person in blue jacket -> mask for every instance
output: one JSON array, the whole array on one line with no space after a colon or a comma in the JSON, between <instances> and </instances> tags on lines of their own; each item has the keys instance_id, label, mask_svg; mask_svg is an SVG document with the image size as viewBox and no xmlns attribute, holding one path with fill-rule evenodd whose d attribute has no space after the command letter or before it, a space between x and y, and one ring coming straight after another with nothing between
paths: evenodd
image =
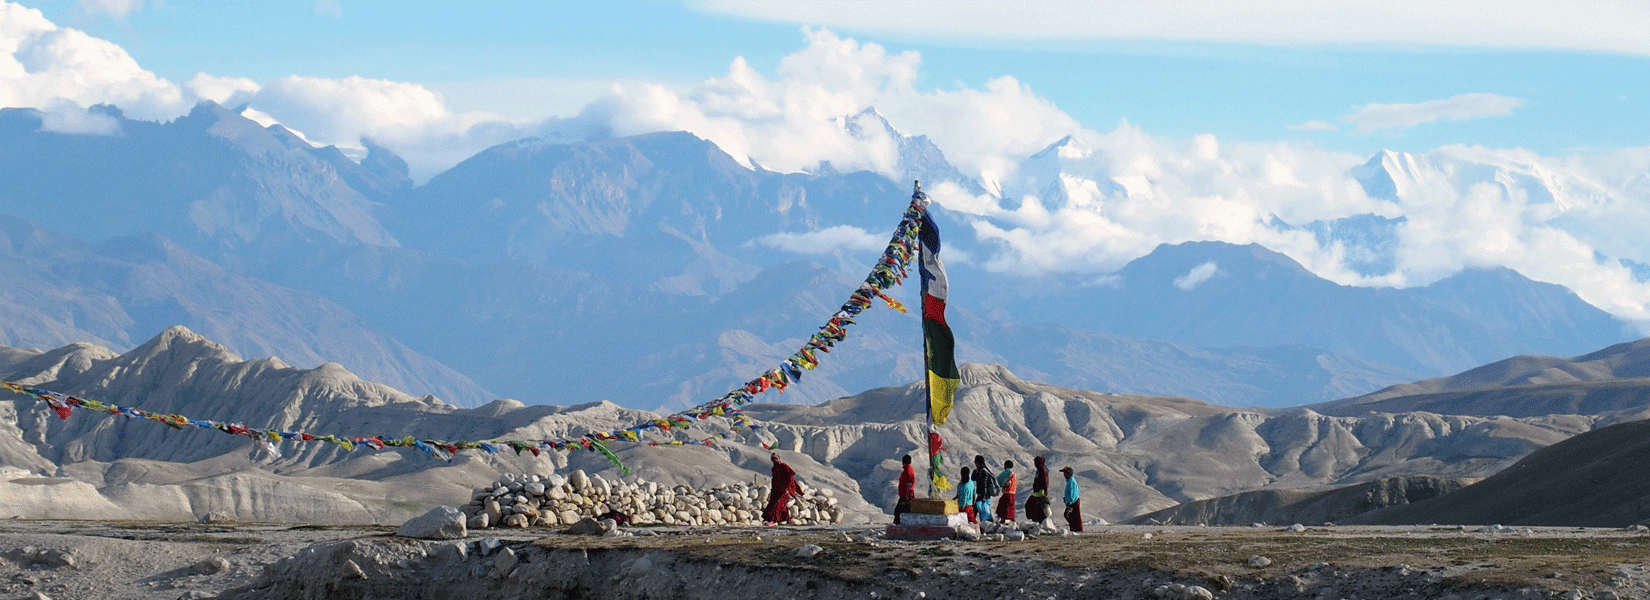
<instances>
[{"instance_id":1,"label":"person in blue jacket","mask_svg":"<svg viewBox=\"0 0 1650 600\"><path fill-rule=\"evenodd\" d=\"M960 512L966 514L970 523L979 523L975 509L976 485L970 476L972 471L966 466L961 469L960 482L957 487L957 494L956 499Z\"/></svg>"},{"instance_id":2,"label":"person in blue jacket","mask_svg":"<svg viewBox=\"0 0 1650 600\"><path fill-rule=\"evenodd\" d=\"M1065 484L1063 500L1065 504L1064 516L1071 531L1076 532L1083 532L1080 502L1080 491L1074 476L1074 471L1070 466L1064 467L1059 471L1065 476Z\"/></svg>"}]
</instances>

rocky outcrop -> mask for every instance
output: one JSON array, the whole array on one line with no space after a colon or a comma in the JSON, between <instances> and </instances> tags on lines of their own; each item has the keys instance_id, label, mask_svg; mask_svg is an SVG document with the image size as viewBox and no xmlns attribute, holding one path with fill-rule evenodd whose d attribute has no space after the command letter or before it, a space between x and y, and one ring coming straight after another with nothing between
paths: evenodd
<instances>
[{"instance_id":1,"label":"rocky outcrop","mask_svg":"<svg viewBox=\"0 0 1650 600\"><path fill-rule=\"evenodd\" d=\"M1317 524L1342 523L1356 516L1386 507L1417 502L1444 495L1467 486L1475 480L1424 476L1406 476L1379 479L1375 481L1327 490L1261 490L1184 503L1177 506L1143 515L1130 520L1130 524L1187 525L1244 525L1256 523L1279 525L1302 523Z\"/></svg>"},{"instance_id":2,"label":"rocky outcrop","mask_svg":"<svg viewBox=\"0 0 1650 600\"><path fill-rule=\"evenodd\" d=\"M1622 527L1650 522L1650 479L1642 466L1650 462L1650 419L1613 425L1582 434L1534 452L1516 464L1480 482L1449 495L1413 504L1401 505L1363 515L1348 522L1367 524L1404 524L1427 523L1471 525L1558 525L1582 527Z\"/></svg>"},{"instance_id":3,"label":"rocky outcrop","mask_svg":"<svg viewBox=\"0 0 1650 600\"><path fill-rule=\"evenodd\" d=\"M621 513L632 525L753 525L762 523L761 512L770 491L767 486L748 486L743 483L721 485L698 491L687 485L664 486L652 481L608 481L599 475L589 476L582 470L576 470L568 477L531 475L521 478L511 474L490 486L477 489L471 502L459 509L468 516L467 524L470 529L484 529L492 527L548 527L573 525L585 518L593 518L612 513ZM800 525L842 522L843 512L832 490L804 488L802 496L789 500L788 506L791 519L784 524Z\"/></svg>"}]
</instances>

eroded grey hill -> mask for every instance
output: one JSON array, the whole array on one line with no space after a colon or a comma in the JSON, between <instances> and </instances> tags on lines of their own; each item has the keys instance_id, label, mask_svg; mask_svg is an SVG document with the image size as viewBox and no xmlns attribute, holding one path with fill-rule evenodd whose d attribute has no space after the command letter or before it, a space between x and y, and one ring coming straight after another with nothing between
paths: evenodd
<instances>
[{"instance_id":1,"label":"eroded grey hill","mask_svg":"<svg viewBox=\"0 0 1650 600\"><path fill-rule=\"evenodd\" d=\"M1610 415L1552 415L1518 418L1409 413L1335 417L1305 409L1265 410L1232 409L1185 398L1120 395L1064 388L1023 380L999 366L966 364L953 418L944 428L947 473L981 453L994 463L1013 458L1028 488L1033 455L1076 469L1089 516L1118 520L1189 501L1260 489L1322 488L1398 476L1485 477L1530 453L1606 422ZM410 449L344 451L336 446L284 444L280 458L254 451L248 438L79 411L63 421L35 399L13 395L0 400L0 451L11 472L6 510L35 517L43 506L154 518L187 518L217 509L247 520L361 522L388 521L435 504L463 503L471 488L506 472L591 471L618 478L617 472L595 452L546 453L541 457L463 453L447 462ZM297 370L273 358L245 360L185 329L175 328L120 356L87 344L41 353L13 350L0 353L0 376L96 400L264 428L301 428L318 434L410 436L443 440L544 439L630 425L660 416L603 402L564 407L502 400L474 409L461 409L362 380L337 364ZM833 489L854 518L878 519L892 504L899 455L916 450L923 434L922 389L915 385L876 389L813 406L766 403L746 407L810 486ZM615 443L616 453L643 479L700 486L765 478L768 452L753 438L735 436L714 446L657 447Z\"/></svg>"}]
</instances>

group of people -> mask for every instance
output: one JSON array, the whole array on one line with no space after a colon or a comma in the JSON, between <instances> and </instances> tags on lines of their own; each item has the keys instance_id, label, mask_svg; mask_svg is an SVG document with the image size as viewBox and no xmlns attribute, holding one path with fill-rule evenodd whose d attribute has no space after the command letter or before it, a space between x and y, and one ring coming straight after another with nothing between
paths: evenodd
<instances>
[{"instance_id":1,"label":"group of people","mask_svg":"<svg viewBox=\"0 0 1650 600\"><path fill-rule=\"evenodd\" d=\"M960 511L973 523L995 520L1004 524L1017 521L1018 480L1012 459L1005 461L1001 472L993 476L983 455L975 455L973 468L962 466L956 497ZM802 494L794 471L775 451L772 455L772 488L763 511L763 521L770 523L783 523L789 521L788 501ZM1044 457L1039 456L1034 459L1035 472L1031 493L1024 505L1026 517L1033 522L1041 522L1048 518L1050 505L1048 498L1049 476ZM1072 468L1068 466L1059 469L1065 479L1062 498L1064 505L1063 516L1072 532L1083 532L1080 491ZM903 467L898 484L898 498L894 511L895 524L900 524L902 514L909 512L916 495L916 476L911 457L908 453L903 458ZM994 513L991 504L993 496L998 498Z\"/></svg>"},{"instance_id":2,"label":"group of people","mask_svg":"<svg viewBox=\"0 0 1650 600\"><path fill-rule=\"evenodd\" d=\"M1004 524L1017 521L1016 506L1018 483L1013 460L1005 460L1002 472L992 476L983 455L975 455L973 468L962 466L956 497L960 511L966 514L970 523L995 520ZM1049 476L1044 457L1039 456L1034 459L1036 471L1032 484L1032 491L1025 503L1025 514L1032 522L1043 522L1049 515L1048 487ZM1082 532L1080 491L1072 468L1068 466L1059 470L1065 478L1063 493L1064 517L1071 531ZM905 455L898 485L898 499L894 511L895 524L900 524L902 515L909 511L915 496L915 473L910 455ZM998 498L994 514L991 505L992 497Z\"/></svg>"}]
</instances>

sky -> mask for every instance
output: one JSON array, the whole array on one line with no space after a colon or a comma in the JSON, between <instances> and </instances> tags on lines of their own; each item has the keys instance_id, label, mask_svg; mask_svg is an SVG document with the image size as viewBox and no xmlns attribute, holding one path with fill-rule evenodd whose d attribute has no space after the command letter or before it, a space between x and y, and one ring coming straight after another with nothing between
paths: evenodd
<instances>
[{"instance_id":1,"label":"sky","mask_svg":"<svg viewBox=\"0 0 1650 600\"><path fill-rule=\"evenodd\" d=\"M136 119L173 119L202 98L248 108L247 117L292 128L313 142L355 150L365 135L405 156L422 180L490 145L525 137L688 130L739 157L778 170L807 171L822 163L897 174L889 140L847 136L839 119L874 106L904 133L929 136L963 172L980 179L994 194L982 197L941 189L936 201L972 219L973 234L1001 250L992 256L960 257L990 269L1027 272L1103 272L1166 243L1209 239L1266 245L1290 255L1324 277L1352 285L1423 285L1466 267L1503 266L1574 289L1588 301L1650 329L1650 290L1632 268L1650 261L1650 247L1640 237L1650 218L1650 3L1600 0L1428 1L972 1L745 0L450 3L348 0L0 0L0 105L41 108L49 129L87 135L112 135L112 124L84 107L112 102ZM1361 249L1325 240L1295 226L1361 216L1399 219L1389 273L1358 268ZM1403 193L1397 198L1373 198L1352 178L1355 168L1390 149ZM1055 175L1025 161L1070 135ZM837 232L819 240L875 239L881 232Z\"/></svg>"}]
</instances>

